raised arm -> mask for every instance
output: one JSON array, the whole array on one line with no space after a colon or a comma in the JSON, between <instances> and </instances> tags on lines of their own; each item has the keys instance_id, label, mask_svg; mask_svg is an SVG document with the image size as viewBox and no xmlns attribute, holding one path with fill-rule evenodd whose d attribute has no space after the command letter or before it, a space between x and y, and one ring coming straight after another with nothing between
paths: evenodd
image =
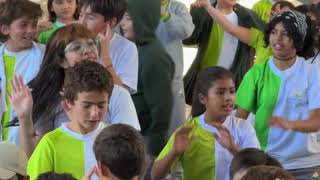
<instances>
[{"instance_id":1,"label":"raised arm","mask_svg":"<svg viewBox=\"0 0 320 180\"><path fill-rule=\"evenodd\" d=\"M23 149L27 155L29 157L30 157L35 148L38 143L40 137L36 135L33 124L32 117L33 100L32 97L29 87L24 84L22 78L19 76L15 76L11 81L12 90L13 92L11 96L8 92L8 95L9 99L19 121L20 129L20 141Z\"/></svg>"},{"instance_id":2,"label":"raised arm","mask_svg":"<svg viewBox=\"0 0 320 180\"><path fill-rule=\"evenodd\" d=\"M197 0L196 2L192 4L192 6L200 8L201 7L205 8L206 10L216 23L217 23L225 30L237 38L244 43L248 44L250 43L251 35L250 29L236 25L232 24L220 11L216 9L206 0Z\"/></svg>"}]
</instances>

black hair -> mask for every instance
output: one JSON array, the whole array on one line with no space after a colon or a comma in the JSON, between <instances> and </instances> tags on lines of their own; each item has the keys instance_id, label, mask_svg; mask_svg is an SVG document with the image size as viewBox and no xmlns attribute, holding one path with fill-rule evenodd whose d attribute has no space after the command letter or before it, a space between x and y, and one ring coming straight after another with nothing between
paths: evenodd
<instances>
[{"instance_id":1,"label":"black hair","mask_svg":"<svg viewBox=\"0 0 320 180\"><path fill-rule=\"evenodd\" d=\"M294 8L294 10L306 15L308 15L306 14L310 12L310 6L303 4L305 5L300 5Z\"/></svg>"},{"instance_id":2,"label":"black hair","mask_svg":"<svg viewBox=\"0 0 320 180\"><path fill-rule=\"evenodd\" d=\"M237 153L233 158L230 167L230 172L229 170L230 175L230 179L232 179L235 174L236 173L240 170L242 169L246 169L250 167L261 165L277 166L278 167L282 168L282 166L280 162L276 159L272 157L263 151L256 148L246 148Z\"/></svg>"},{"instance_id":3,"label":"black hair","mask_svg":"<svg viewBox=\"0 0 320 180\"><path fill-rule=\"evenodd\" d=\"M286 7L287 7L291 10L294 10L295 8L293 4L287 1L279 1L274 4L273 5L271 9L273 12L275 10L277 6L280 6L280 9L282 9Z\"/></svg>"},{"instance_id":4,"label":"black hair","mask_svg":"<svg viewBox=\"0 0 320 180\"><path fill-rule=\"evenodd\" d=\"M47 4L47 8L49 16L49 21L54 22L56 21L57 17L55 13L52 9L53 5L52 7L52 4L54 0L48 0ZM78 19L79 17L79 10L78 6L79 4L79 0L75 0L76 2L76 7L73 17L74 19Z\"/></svg>"},{"instance_id":5,"label":"black hair","mask_svg":"<svg viewBox=\"0 0 320 180\"><path fill-rule=\"evenodd\" d=\"M299 32L298 28L292 23L292 20L289 20L283 16L278 15L271 19L271 20L267 25L266 30L265 28L264 35L265 46L266 48L269 44L269 40L271 32L272 32L277 24L282 23L284 27L288 33L289 38L293 40L293 44L295 49L296 49L296 54L303 57L307 59L313 56L314 56L313 45L313 35L315 31L315 27L314 26L309 18L310 17L306 17L307 28L307 32L304 40L303 37ZM282 12L282 14L285 13L293 13L291 12Z\"/></svg>"},{"instance_id":6,"label":"black hair","mask_svg":"<svg viewBox=\"0 0 320 180\"><path fill-rule=\"evenodd\" d=\"M64 173L60 174L53 172L45 172L47 173L43 173L38 176L36 180L76 180L76 178L71 175L72 174Z\"/></svg>"},{"instance_id":7,"label":"black hair","mask_svg":"<svg viewBox=\"0 0 320 180\"><path fill-rule=\"evenodd\" d=\"M79 7L80 9L90 7L92 12L100 14L104 17L104 21L108 21L114 18L116 19L117 23L118 24L122 19L124 15L127 10L127 1L125 0L81 0Z\"/></svg>"},{"instance_id":8,"label":"black hair","mask_svg":"<svg viewBox=\"0 0 320 180\"><path fill-rule=\"evenodd\" d=\"M223 79L232 79L234 82L234 77L232 73L228 70L222 67L218 66L213 66L215 67L209 67L203 70L198 74L193 94L192 98L193 98L192 102L191 115L192 117L196 117L202 114L206 111L205 107L206 106L199 102L199 95L201 94L207 97L209 89L214 85L215 81Z\"/></svg>"},{"instance_id":9,"label":"black hair","mask_svg":"<svg viewBox=\"0 0 320 180\"><path fill-rule=\"evenodd\" d=\"M103 129L101 133L97 136L94 143L93 148L95 154L96 160L109 169L114 176L121 179L130 179L136 176L138 176L142 169L145 159L145 149L144 140L141 134L131 126L124 124L113 124Z\"/></svg>"}]
</instances>

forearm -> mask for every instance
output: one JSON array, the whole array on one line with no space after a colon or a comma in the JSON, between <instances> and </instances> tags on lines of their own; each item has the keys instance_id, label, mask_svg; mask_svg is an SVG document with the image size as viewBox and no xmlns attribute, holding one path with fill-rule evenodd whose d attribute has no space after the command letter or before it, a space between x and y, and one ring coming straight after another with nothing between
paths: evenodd
<instances>
[{"instance_id":1,"label":"forearm","mask_svg":"<svg viewBox=\"0 0 320 180\"><path fill-rule=\"evenodd\" d=\"M289 122L290 129L294 130L292 131L297 131L307 133L315 132L319 131L320 127L320 119L306 119L308 120L304 120L290 121Z\"/></svg>"},{"instance_id":2,"label":"forearm","mask_svg":"<svg viewBox=\"0 0 320 180\"><path fill-rule=\"evenodd\" d=\"M241 41L244 43L249 44L251 35L250 30L251 29L244 28L237 25L232 24L221 12L213 7L214 6L208 5L210 6L206 6L205 8L214 21L218 23L223 29L239 39Z\"/></svg>"},{"instance_id":3,"label":"forearm","mask_svg":"<svg viewBox=\"0 0 320 180\"><path fill-rule=\"evenodd\" d=\"M240 148L235 145L234 145L227 150L234 156L240 151Z\"/></svg>"},{"instance_id":4,"label":"forearm","mask_svg":"<svg viewBox=\"0 0 320 180\"><path fill-rule=\"evenodd\" d=\"M155 162L152 169L151 174L153 180L158 180L163 178L168 174L170 170L172 165L178 156L172 150L167 156L160 160L155 161Z\"/></svg>"},{"instance_id":5,"label":"forearm","mask_svg":"<svg viewBox=\"0 0 320 180\"><path fill-rule=\"evenodd\" d=\"M32 118L31 114L29 117L22 118L21 117L19 121L20 123L20 138L21 144L23 149L29 158L31 156L38 142L35 132L32 119Z\"/></svg>"}]
</instances>

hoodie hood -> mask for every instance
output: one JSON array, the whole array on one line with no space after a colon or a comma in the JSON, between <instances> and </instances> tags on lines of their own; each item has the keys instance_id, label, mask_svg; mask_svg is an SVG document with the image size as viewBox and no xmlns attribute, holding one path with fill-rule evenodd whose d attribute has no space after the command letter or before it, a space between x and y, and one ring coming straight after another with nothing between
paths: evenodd
<instances>
[{"instance_id":1,"label":"hoodie hood","mask_svg":"<svg viewBox=\"0 0 320 180\"><path fill-rule=\"evenodd\" d=\"M128 11L133 23L134 35L134 39L137 45L138 44L142 44L147 43L156 39L156 37L155 32L159 22L160 18L160 0L128 0Z\"/></svg>"}]
</instances>

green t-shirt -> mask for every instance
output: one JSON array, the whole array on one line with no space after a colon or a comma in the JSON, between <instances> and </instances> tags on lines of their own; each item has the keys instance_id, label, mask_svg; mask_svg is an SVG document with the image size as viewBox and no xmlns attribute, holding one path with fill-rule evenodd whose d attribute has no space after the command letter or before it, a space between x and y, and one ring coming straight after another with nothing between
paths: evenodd
<instances>
[{"instance_id":1,"label":"green t-shirt","mask_svg":"<svg viewBox=\"0 0 320 180\"><path fill-rule=\"evenodd\" d=\"M38 42L42 44L46 44L47 43L49 39L55 31L59 29L62 26L59 26L56 22L52 24L52 28L46 31L40 33L40 34L37 39Z\"/></svg>"},{"instance_id":2,"label":"green t-shirt","mask_svg":"<svg viewBox=\"0 0 320 180\"><path fill-rule=\"evenodd\" d=\"M16 60L14 56L9 56L4 53L3 52L3 57L5 69L6 85L6 89L11 95L12 89L10 82L14 75L14 71L16 62ZM7 109L8 110L4 112L2 116L1 122L2 130L2 141L6 141L8 138L8 128L4 127L10 122L11 108L11 104L9 101L8 96L6 99Z\"/></svg>"},{"instance_id":3,"label":"green t-shirt","mask_svg":"<svg viewBox=\"0 0 320 180\"><path fill-rule=\"evenodd\" d=\"M270 47L264 47L265 44L264 39L264 33L261 31L255 28L251 28L250 31L251 36L250 39L249 46L255 48L256 52L255 64L262 64L268 60L272 55L272 51Z\"/></svg>"},{"instance_id":4,"label":"green t-shirt","mask_svg":"<svg viewBox=\"0 0 320 180\"><path fill-rule=\"evenodd\" d=\"M92 148L93 143L96 137L101 131L105 126L102 122L95 131L87 134L78 134L72 131L67 128L67 123L63 123L61 127L54 130L46 134L41 140L34 151L28 162L27 172L31 180L35 179L42 173L51 171L58 173L69 173L78 179L81 179L89 169L96 165L96 160Z\"/></svg>"},{"instance_id":5,"label":"green t-shirt","mask_svg":"<svg viewBox=\"0 0 320 180\"><path fill-rule=\"evenodd\" d=\"M213 134L203 129L199 123L199 117L197 117L192 119L185 123L185 126L191 126L192 130L193 140L191 146L179 157L177 159L172 168L174 168L177 163L180 162L183 168L183 180L213 180L215 177L215 158L214 153L215 151ZM157 158L157 160L163 159L173 148L175 132L170 138L168 142Z\"/></svg>"},{"instance_id":6,"label":"green t-shirt","mask_svg":"<svg viewBox=\"0 0 320 180\"><path fill-rule=\"evenodd\" d=\"M270 16L272 7L272 3L268 0L261 0L259 1L253 5L252 10L254 12L266 23L268 23L270 20Z\"/></svg>"},{"instance_id":7,"label":"green t-shirt","mask_svg":"<svg viewBox=\"0 0 320 180\"><path fill-rule=\"evenodd\" d=\"M223 29L220 25L215 22L213 22L212 28L210 34L208 44L206 49L202 61L201 59L200 69L204 69L208 67L216 66L218 63L218 61L220 54L221 51L224 34L224 30Z\"/></svg>"}]
</instances>

